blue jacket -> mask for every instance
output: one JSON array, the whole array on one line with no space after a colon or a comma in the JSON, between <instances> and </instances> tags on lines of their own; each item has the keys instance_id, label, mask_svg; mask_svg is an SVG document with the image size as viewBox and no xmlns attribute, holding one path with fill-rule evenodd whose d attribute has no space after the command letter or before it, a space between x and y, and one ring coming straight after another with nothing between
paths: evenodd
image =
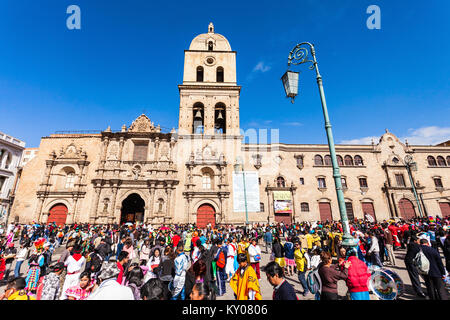
<instances>
[{"instance_id":1,"label":"blue jacket","mask_svg":"<svg viewBox=\"0 0 450 320\"><path fill-rule=\"evenodd\" d=\"M273 241L273 237L272 233L268 231L268 233L267 231L264 235L264 241L270 243L274 242Z\"/></svg>"}]
</instances>

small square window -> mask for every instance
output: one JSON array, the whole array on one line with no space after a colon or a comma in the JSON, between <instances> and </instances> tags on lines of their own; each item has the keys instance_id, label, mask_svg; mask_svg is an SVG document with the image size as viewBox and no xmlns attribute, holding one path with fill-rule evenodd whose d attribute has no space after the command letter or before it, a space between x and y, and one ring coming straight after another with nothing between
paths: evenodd
<instances>
[{"instance_id":1,"label":"small square window","mask_svg":"<svg viewBox=\"0 0 450 320\"><path fill-rule=\"evenodd\" d=\"M304 185L304 178L301 177L300 180L300 185Z\"/></svg>"}]
</instances>

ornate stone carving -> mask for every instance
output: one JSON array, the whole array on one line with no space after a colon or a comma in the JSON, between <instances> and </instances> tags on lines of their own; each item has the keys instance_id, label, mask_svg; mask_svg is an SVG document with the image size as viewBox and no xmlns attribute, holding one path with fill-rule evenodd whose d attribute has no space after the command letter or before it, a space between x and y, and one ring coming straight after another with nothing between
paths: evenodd
<instances>
[{"instance_id":1,"label":"ornate stone carving","mask_svg":"<svg viewBox=\"0 0 450 320\"><path fill-rule=\"evenodd\" d=\"M64 149L64 147L61 147L59 155L57 158L60 159L82 159L84 154L81 147L77 148L75 144L71 143Z\"/></svg>"},{"instance_id":2,"label":"ornate stone carving","mask_svg":"<svg viewBox=\"0 0 450 320\"><path fill-rule=\"evenodd\" d=\"M150 121L148 117L143 114L142 114L134 121L128 130L128 132L158 132L157 128L155 128L154 123Z\"/></svg>"},{"instance_id":3,"label":"ornate stone carving","mask_svg":"<svg viewBox=\"0 0 450 320\"><path fill-rule=\"evenodd\" d=\"M107 160L118 160L119 147L117 142L114 141L110 143L107 158Z\"/></svg>"}]
</instances>

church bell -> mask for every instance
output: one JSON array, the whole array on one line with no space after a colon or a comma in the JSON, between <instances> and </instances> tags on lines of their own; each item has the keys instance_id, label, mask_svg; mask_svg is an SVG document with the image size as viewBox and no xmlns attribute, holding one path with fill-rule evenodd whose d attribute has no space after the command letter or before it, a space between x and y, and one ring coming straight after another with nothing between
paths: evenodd
<instances>
[{"instance_id":1,"label":"church bell","mask_svg":"<svg viewBox=\"0 0 450 320\"><path fill-rule=\"evenodd\" d=\"M200 118L202 118L200 110L198 110L195 115L196 120L198 118L202 119Z\"/></svg>"}]
</instances>

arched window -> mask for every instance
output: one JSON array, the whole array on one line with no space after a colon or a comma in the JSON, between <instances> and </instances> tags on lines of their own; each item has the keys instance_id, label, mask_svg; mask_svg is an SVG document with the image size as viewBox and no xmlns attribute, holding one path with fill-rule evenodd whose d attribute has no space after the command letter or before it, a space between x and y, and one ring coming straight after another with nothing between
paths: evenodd
<instances>
[{"instance_id":1,"label":"arched window","mask_svg":"<svg viewBox=\"0 0 450 320\"><path fill-rule=\"evenodd\" d=\"M309 212L309 204L305 202L301 203L301 212Z\"/></svg>"},{"instance_id":2,"label":"arched window","mask_svg":"<svg viewBox=\"0 0 450 320\"><path fill-rule=\"evenodd\" d=\"M193 134L203 134L204 132L204 107L202 103L198 102L194 104L193 109Z\"/></svg>"},{"instance_id":3,"label":"arched window","mask_svg":"<svg viewBox=\"0 0 450 320\"><path fill-rule=\"evenodd\" d=\"M442 156L438 156L437 158L437 162L438 166L446 166L446 162L444 158Z\"/></svg>"},{"instance_id":4,"label":"arched window","mask_svg":"<svg viewBox=\"0 0 450 320\"><path fill-rule=\"evenodd\" d=\"M428 163L428 165L431 166L437 166L437 164L435 158L433 156L429 156L427 157Z\"/></svg>"},{"instance_id":5,"label":"arched window","mask_svg":"<svg viewBox=\"0 0 450 320\"><path fill-rule=\"evenodd\" d=\"M363 166L363 160L361 156L357 155L354 158L355 165L358 166Z\"/></svg>"},{"instance_id":6,"label":"arched window","mask_svg":"<svg viewBox=\"0 0 450 320\"><path fill-rule=\"evenodd\" d=\"M285 187L285 181L283 177L278 177L277 180L277 187Z\"/></svg>"},{"instance_id":7,"label":"arched window","mask_svg":"<svg viewBox=\"0 0 450 320\"><path fill-rule=\"evenodd\" d=\"M318 155L316 155L314 159L314 164L317 166L323 166L324 162L323 164L323 160L322 156Z\"/></svg>"},{"instance_id":8,"label":"arched window","mask_svg":"<svg viewBox=\"0 0 450 320\"><path fill-rule=\"evenodd\" d=\"M208 51L213 51L213 43L214 42L210 41L208 43Z\"/></svg>"},{"instance_id":9,"label":"arched window","mask_svg":"<svg viewBox=\"0 0 450 320\"><path fill-rule=\"evenodd\" d=\"M216 70L216 82L224 82L224 71L223 67L218 67Z\"/></svg>"},{"instance_id":10,"label":"arched window","mask_svg":"<svg viewBox=\"0 0 450 320\"><path fill-rule=\"evenodd\" d=\"M337 154L337 158L338 166L343 166L344 164L342 156L338 155Z\"/></svg>"},{"instance_id":11,"label":"arched window","mask_svg":"<svg viewBox=\"0 0 450 320\"><path fill-rule=\"evenodd\" d=\"M204 70L202 66L198 66L197 69L197 80L195 81L199 82L203 82L203 80Z\"/></svg>"},{"instance_id":12,"label":"arched window","mask_svg":"<svg viewBox=\"0 0 450 320\"><path fill-rule=\"evenodd\" d=\"M226 108L225 104L221 103L217 103L215 106L215 120L214 125L215 133L221 134L225 134L226 132Z\"/></svg>"},{"instance_id":13,"label":"arched window","mask_svg":"<svg viewBox=\"0 0 450 320\"><path fill-rule=\"evenodd\" d=\"M448 167L449 165L450 167L450 156L447 156L446 159Z\"/></svg>"},{"instance_id":14,"label":"arched window","mask_svg":"<svg viewBox=\"0 0 450 320\"><path fill-rule=\"evenodd\" d=\"M345 165L348 166L353 166L354 164L353 165L353 160L351 156L350 155L346 155L344 158Z\"/></svg>"},{"instance_id":15,"label":"arched window","mask_svg":"<svg viewBox=\"0 0 450 320\"><path fill-rule=\"evenodd\" d=\"M211 189L211 177L209 173L203 173L202 180L202 188L205 189Z\"/></svg>"},{"instance_id":16,"label":"arched window","mask_svg":"<svg viewBox=\"0 0 450 320\"><path fill-rule=\"evenodd\" d=\"M75 177L75 173L73 172L69 172L66 177L66 182L65 187L66 189L70 189L74 187Z\"/></svg>"},{"instance_id":17,"label":"arched window","mask_svg":"<svg viewBox=\"0 0 450 320\"><path fill-rule=\"evenodd\" d=\"M324 162L326 166L331 166L332 164L331 156L330 155L326 155L324 158Z\"/></svg>"}]
</instances>

